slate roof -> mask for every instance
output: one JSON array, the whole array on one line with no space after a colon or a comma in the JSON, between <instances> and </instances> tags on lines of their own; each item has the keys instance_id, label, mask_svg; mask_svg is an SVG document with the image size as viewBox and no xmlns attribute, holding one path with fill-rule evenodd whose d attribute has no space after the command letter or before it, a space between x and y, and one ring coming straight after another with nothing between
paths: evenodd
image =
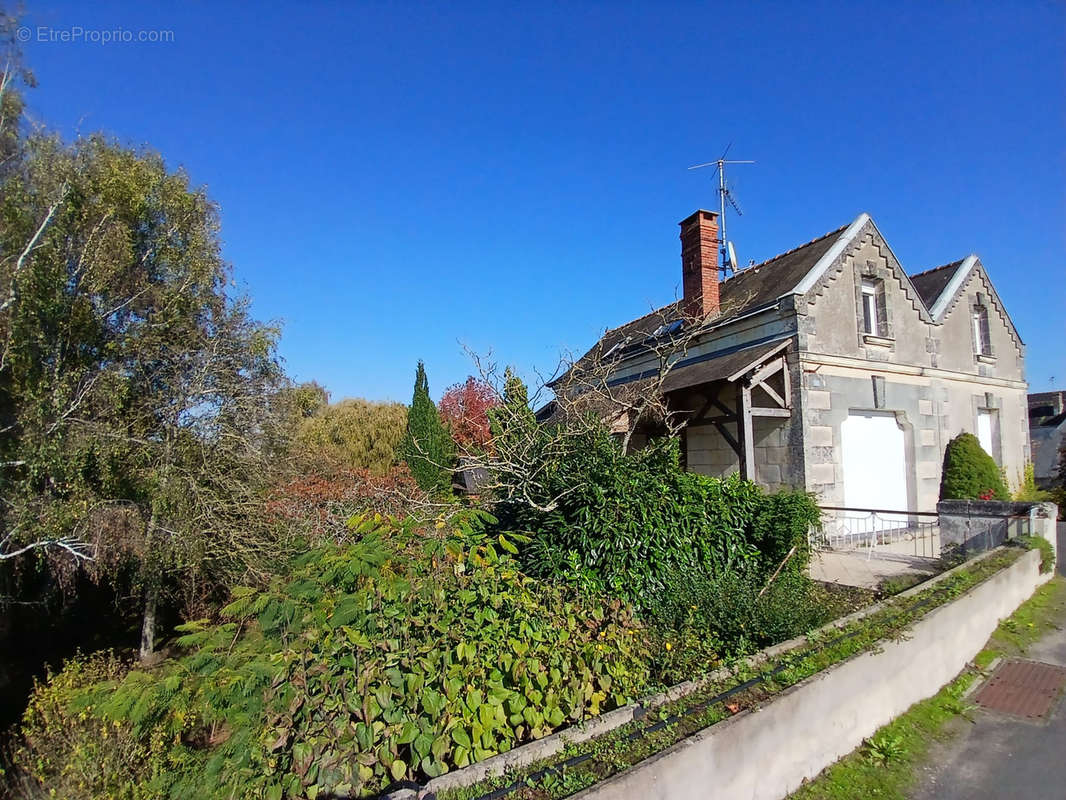
<instances>
[{"instance_id":1,"label":"slate roof","mask_svg":"<svg viewBox=\"0 0 1066 800\"><path fill-rule=\"evenodd\" d=\"M710 321L710 325L717 326L748 312L771 306L782 296L788 294L803 294L810 290L840 249L846 246L868 224L873 224L868 214L862 214L852 222L800 246L753 266L741 270L718 284L722 314ZM607 331L598 342L574 364L578 371L584 365L610 354L623 357L635 351L664 326L681 317L681 301L676 301L618 327ZM910 276L910 281L930 315L935 317L938 299L944 303L950 300L947 293L958 291L954 279L970 269L977 259L972 256ZM565 375L549 384L553 386L565 380ZM705 366L704 370L721 371L716 367ZM728 353L722 353L720 358L728 358Z\"/></svg>"},{"instance_id":2,"label":"slate roof","mask_svg":"<svg viewBox=\"0 0 1066 800\"><path fill-rule=\"evenodd\" d=\"M720 284L720 304L725 313L714 322L722 321L775 301L782 295L793 289L822 258L848 226L845 225L820 237L761 263L744 269L729 277Z\"/></svg>"},{"instance_id":3,"label":"slate roof","mask_svg":"<svg viewBox=\"0 0 1066 800\"><path fill-rule=\"evenodd\" d=\"M845 225L820 237L761 263L741 270L720 283L720 303L723 313L712 321L717 325L743 313L771 303L795 287L831 247L848 225ZM679 318L680 301L676 301L609 331L575 363L578 367L595 357L601 357L628 338L631 345L636 345L664 325Z\"/></svg>"},{"instance_id":4,"label":"slate roof","mask_svg":"<svg viewBox=\"0 0 1066 800\"><path fill-rule=\"evenodd\" d=\"M931 309L951 280L963 260L961 259L956 261L909 276L912 284L927 307Z\"/></svg>"},{"instance_id":5,"label":"slate roof","mask_svg":"<svg viewBox=\"0 0 1066 800\"><path fill-rule=\"evenodd\" d=\"M682 301L675 301L614 329L608 329L600 340L576 362L575 366L580 365L595 355L600 356L605 355L618 345L625 343L627 339L632 343L638 343L655 332L658 328L675 320L680 316L679 309Z\"/></svg>"}]
</instances>

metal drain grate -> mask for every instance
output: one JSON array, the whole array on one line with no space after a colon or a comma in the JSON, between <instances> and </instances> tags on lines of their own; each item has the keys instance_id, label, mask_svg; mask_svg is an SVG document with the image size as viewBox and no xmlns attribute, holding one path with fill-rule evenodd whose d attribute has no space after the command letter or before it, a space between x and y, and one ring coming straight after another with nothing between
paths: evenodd
<instances>
[{"instance_id":1,"label":"metal drain grate","mask_svg":"<svg viewBox=\"0 0 1066 800\"><path fill-rule=\"evenodd\" d=\"M986 684L980 689L975 698L976 703L987 709L1032 719L1042 719L1049 714L1066 682L1066 668L1035 662L1019 660L1009 660L1000 664Z\"/></svg>"}]
</instances>

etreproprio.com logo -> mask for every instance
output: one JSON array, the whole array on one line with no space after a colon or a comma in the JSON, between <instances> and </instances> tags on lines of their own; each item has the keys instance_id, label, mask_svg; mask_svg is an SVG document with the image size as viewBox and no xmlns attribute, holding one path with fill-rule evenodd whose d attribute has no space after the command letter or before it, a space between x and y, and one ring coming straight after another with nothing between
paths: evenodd
<instances>
[{"instance_id":1,"label":"etreproprio.com logo","mask_svg":"<svg viewBox=\"0 0 1066 800\"><path fill-rule=\"evenodd\" d=\"M106 29L90 28L75 25L69 27L35 26L20 26L16 32L16 37L19 42L108 44L123 43L172 43L175 39L173 30L133 30L119 27Z\"/></svg>"}]
</instances>

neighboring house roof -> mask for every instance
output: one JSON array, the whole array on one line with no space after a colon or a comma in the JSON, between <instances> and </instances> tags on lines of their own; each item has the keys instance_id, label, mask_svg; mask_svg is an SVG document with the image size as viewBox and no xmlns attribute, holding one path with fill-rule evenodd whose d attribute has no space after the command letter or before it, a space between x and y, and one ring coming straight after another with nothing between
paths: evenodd
<instances>
[{"instance_id":1,"label":"neighboring house roof","mask_svg":"<svg viewBox=\"0 0 1066 800\"><path fill-rule=\"evenodd\" d=\"M1056 416L1043 419L1039 424L1030 424L1030 435L1031 455L1035 477L1039 486L1044 487L1053 482L1059 475L1060 459L1063 442L1066 437L1066 411Z\"/></svg>"},{"instance_id":2,"label":"neighboring house roof","mask_svg":"<svg viewBox=\"0 0 1066 800\"><path fill-rule=\"evenodd\" d=\"M1028 414L1031 425L1042 425L1066 412L1066 389L1046 392L1028 394Z\"/></svg>"}]
</instances>

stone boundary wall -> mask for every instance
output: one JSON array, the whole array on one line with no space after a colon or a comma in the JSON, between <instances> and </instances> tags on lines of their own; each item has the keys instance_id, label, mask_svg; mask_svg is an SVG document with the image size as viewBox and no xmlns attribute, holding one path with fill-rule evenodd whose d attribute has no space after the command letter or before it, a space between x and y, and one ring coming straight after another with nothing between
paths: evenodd
<instances>
[{"instance_id":1,"label":"stone boundary wall","mask_svg":"<svg viewBox=\"0 0 1066 800\"><path fill-rule=\"evenodd\" d=\"M1000 621L1010 614L1054 573L1040 574L1040 551L1027 551L1018 561L951 602L933 610L913 625L907 640L883 642L879 650L865 652L794 685L755 710L744 711L694 735L575 796L581 800L629 799L634 800L703 800L708 797L742 797L754 800L779 800L853 750L877 730L916 703L931 696L953 679L982 648Z\"/></svg>"},{"instance_id":2,"label":"stone boundary wall","mask_svg":"<svg viewBox=\"0 0 1066 800\"><path fill-rule=\"evenodd\" d=\"M1041 536L1051 542L1054 548L1056 541L1055 526L1059 508L1052 503L1012 502L968 500L942 500L937 505L941 547L956 545L967 555L992 549L1020 535L1032 535Z\"/></svg>"}]
</instances>

